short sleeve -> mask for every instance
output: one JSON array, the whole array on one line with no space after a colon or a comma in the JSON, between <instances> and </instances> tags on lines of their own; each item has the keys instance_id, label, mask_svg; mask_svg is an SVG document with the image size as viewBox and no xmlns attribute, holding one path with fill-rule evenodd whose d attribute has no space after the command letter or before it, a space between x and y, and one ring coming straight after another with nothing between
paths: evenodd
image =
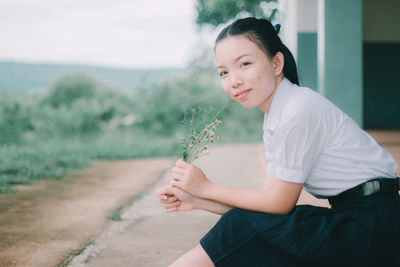
<instances>
[{"instance_id":1,"label":"short sleeve","mask_svg":"<svg viewBox=\"0 0 400 267\"><path fill-rule=\"evenodd\" d=\"M320 114L309 108L303 108L296 110L292 110L289 112L283 112L279 122L275 130L270 138L269 149L270 162L268 168L272 167L268 172L274 173L277 178L285 181L297 183L304 183L309 175L323 148L327 135L326 125Z\"/></svg>"}]
</instances>

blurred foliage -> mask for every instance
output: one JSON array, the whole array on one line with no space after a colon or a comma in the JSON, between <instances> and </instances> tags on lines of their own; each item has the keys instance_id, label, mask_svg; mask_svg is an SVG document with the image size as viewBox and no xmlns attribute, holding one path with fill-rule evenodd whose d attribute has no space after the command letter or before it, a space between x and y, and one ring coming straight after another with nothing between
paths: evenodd
<instances>
[{"instance_id":1,"label":"blurred foliage","mask_svg":"<svg viewBox=\"0 0 400 267\"><path fill-rule=\"evenodd\" d=\"M185 126L194 114L197 124L192 127L204 127L222 107L226 107L219 117L225 123L217 130L222 142L236 142L261 141L262 131L262 112L255 110L247 111L238 104L229 101L221 89L216 73L202 67L196 67L194 63L189 74L172 77L160 83L155 84L150 88L144 87L132 92L113 87L89 74L79 73L65 75L56 80L48 90L10 94L5 92L0 92L0 192L14 191L12 184L30 184L43 177L62 177L72 170L87 166L93 160L164 156L181 156L179 140L187 134Z\"/></svg>"},{"instance_id":2,"label":"blurred foliage","mask_svg":"<svg viewBox=\"0 0 400 267\"><path fill-rule=\"evenodd\" d=\"M274 3L278 0L197 0L196 6L196 10L197 14L196 22L200 27L207 24L216 27L229 21L244 17L253 16L259 18L267 18L271 20L274 20L277 10L276 8L270 8L269 3Z\"/></svg>"},{"instance_id":3,"label":"blurred foliage","mask_svg":"<svg viewBox=\"0 0 400 267\"><path fill-rule=\"evenodd\" d=\"M18 143L21 141L23 134L27 131L31 129L30 109L29 105L26 105L22 98L13 96L8 93L4 92L0 92L0 144L9 142L14 143Z\"/></svg>"},{"instance_id":4,"label":"blurred foliage","mask_svg":"<svg viewBox=\"0 0 400 267\"><path fill-rule=\"evenodd\" d=\"M102 91L106 90L109 88L104 88L103 84L96 81L92 76L83 73L79 73L74 75L75 74L66 75L57 80L50 90L48 96L43 100L51 105L51 106L56 108L62 105L70 105L77 101L81 99L88 99L92 98L96 95L102 93Z\"/></svg>"}]
</instances>

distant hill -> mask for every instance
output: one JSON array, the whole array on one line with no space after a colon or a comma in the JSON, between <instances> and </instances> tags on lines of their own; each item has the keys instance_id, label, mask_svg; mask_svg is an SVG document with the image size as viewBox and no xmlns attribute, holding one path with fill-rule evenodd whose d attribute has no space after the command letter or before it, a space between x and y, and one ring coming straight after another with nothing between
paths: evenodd
<instances>
[{"instance_id":1,"label":"distant hill","mask_svg":"<svg viewBox=\"0 0 400 267\"><path fill-rule=\"evenodd\" d=\"M101 79L112 85L129 90L134 90L139 87L146 87L163 80L171 76L185 74L187 70L180 68L150 69L122 69L114 68L78 65L44 64L21 63L13 62L0 62L0 91L22 92L31 90L48 88L57 78L64 74L70 73L83 72L89 73L96 77Z\"/></svg>"}]
</instances>

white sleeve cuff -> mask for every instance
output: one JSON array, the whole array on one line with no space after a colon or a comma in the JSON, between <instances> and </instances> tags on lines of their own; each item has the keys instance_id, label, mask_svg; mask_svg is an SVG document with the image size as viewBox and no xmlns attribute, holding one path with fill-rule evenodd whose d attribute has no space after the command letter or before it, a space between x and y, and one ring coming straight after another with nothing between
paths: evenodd
<instances>
[{"instance_id":1,"label":"white sleeve cuff","mask_svg":"<svg viewBox=\"0 0 400 267\"><path fill-rule=\"evenodd\" d=\"M300 169L295 169L283 168L277 165L275 165L275 176L280 179L288 182L299 183L303 184L305 182L307 175L305 171Z\"/></svg>"}]
</instances>

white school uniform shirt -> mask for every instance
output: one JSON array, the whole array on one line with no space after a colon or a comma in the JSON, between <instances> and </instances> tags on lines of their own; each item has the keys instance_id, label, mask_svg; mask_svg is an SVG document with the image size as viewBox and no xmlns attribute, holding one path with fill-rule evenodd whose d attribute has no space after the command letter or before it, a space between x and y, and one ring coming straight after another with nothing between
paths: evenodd
<instances>
[{"instance_id":1,"label":"white school uniform shirt","mask_svg":"<svg viewBox=\"0 0 400 267\"><path fill-rule=\"evenodd\" d=\"M268 173L275 174L277 178L285 181L304 184L304 189L319 198L336 195L345 190L353 187L372 178L382 177L393 178L398 165L391 155L377 144L375 140L363 130L349 117L336 106L320 94L306 87L300 87L284 78L280 83L274 96L270 109L269 114L265 114L263 140Z\"/></svg>"}]
</instances>

